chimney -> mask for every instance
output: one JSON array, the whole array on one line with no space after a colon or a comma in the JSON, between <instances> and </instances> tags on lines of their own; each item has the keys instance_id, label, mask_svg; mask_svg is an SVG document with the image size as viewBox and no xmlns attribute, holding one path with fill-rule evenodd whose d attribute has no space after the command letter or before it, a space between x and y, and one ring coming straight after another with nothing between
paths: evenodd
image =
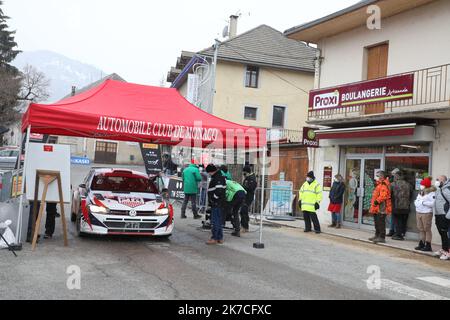
<instances>
[{"instance_id":1,"label":"chimney","mask_svg":"<svg viewBox=\"0 0 450 320\"><path fill-rule=\"evenodd\" d=\"M231 39L237 36L237 29L239 16L235 15L231 15L230 18L229 34L229 38Z\"/></svg>"},{"instance_id":2,"label":"chimney","mask_svg":"<svg viewBox=\"0 0 450 320\"><path fill-rule=\"evenodd\" d=\"M71 96L75 96L76 92L76 86L72 86Z\"/></svg>"}]
</instances>

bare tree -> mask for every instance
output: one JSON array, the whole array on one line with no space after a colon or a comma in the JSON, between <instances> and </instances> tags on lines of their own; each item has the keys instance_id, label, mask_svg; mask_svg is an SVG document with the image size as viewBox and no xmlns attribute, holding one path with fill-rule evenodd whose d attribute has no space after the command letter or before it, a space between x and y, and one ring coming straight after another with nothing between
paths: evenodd
<instances>
[{"instance_id":1,"label":"bare tree","mask_svg":"<svg viewBox=\"0 0 450 320\"><path fill-rule=\"evenodd\" d=\"M41 102L47 100L49 96L48 89L50 83L50 79L46 78L45 74L39 71L34 67L30 65L26 65L22 72L22 87L18 99L20 101L37 102Z\"/></svg>"},{"instance_id":2,"label":"bare tree","mask_svg":"<svg viewBox=\"0 0 450 320\"><path fill-rule=\"evenodd\" d=\"M19 93L21 89L21 77L5 68L0 68L0 125L7 126L19 119L19 114L16 109L17 103L17 98Z\"/></svg>"}]
</instances>

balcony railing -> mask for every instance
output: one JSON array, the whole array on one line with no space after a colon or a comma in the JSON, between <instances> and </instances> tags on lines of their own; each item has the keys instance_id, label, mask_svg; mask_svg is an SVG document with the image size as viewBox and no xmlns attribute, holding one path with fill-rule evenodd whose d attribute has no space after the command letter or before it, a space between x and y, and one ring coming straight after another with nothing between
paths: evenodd
<instances>
[{"instance_id":1,"label":"balcony railing","mask_svg":"<svg viewBox=\"0 0 450 320\"><path fill-rule=\"evenodd\" d=\"M278 142L282 144L285 143L301 143L303 138L303 132L301 131L296 130L280 129L268 129L267 132L267 141L273 143Z\"/></svg>"},{"instance_id":2,"label":"balcony railing","mask_svg":"<svg viewBox=\"0 0 450 320\"><path fill-rule=\"evenodd\" d=\"M309 110L308 115L308 122L312 123L331 122L337 120L356 118L363 118L384 115L399 115L403 113L430 112L437 112L450 108L450 64L440 66L403 73L398 75L414 74L414 83L413 98L406 100L394 101L381 103L378 105L384 105L384 108L379 108L385 112L374 112L370 105L358 105L342 107L333 109Z\"/></svg>"}]
</instances>

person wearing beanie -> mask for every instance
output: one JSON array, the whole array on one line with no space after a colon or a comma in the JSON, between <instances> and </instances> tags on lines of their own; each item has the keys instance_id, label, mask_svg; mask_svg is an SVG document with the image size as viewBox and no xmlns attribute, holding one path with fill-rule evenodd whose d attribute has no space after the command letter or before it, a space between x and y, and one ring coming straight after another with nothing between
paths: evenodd
<instances>
[{"instance_id":1,"label":"person wearing beanie","mask_svg":"<svg viewBox=\"0 0 450 320\"><path fill-rule=\"evenodd\" d=\"M211 178L208 188L208 198L209 204L211 208L211 214L212 238L206 243L209 245L223 244L223 210L225 201L226 193L226 180L221 171L215 166L215 165L211 164L207 166L206 171Z\"/></svg>"},{"instance_id":2,"label":"person wearing beanie","mask_svg":"<svg viewBox=\"0 0 450 320\"><path fill-rule=\"evenodd\" d=\"M249 210L254 200L257 187L257 180L255 174L250 166L245 166L243 170L244 180L242 185L247 193L245 201L242 207L240 212L241 218L242 233L247 233L249 230Z\"/></svg>"},{"instance_id":3,"label":"person wearing beanie","mask_svg":"<svg viewBox=\"0 0 450 320\"><path fill-rule=\"evenodd\" d=\"M316 234L320 234L321 230L320 223L316 211L320 209L320 204L323 197L322 192L322 188L315 178L314 172L310 171L306 177L306 181L301 188L299 192L299 206L302 211L304 215L305 225L305 232L312 232L311 221L313 222Z\"/></svg>"},{"instance_id":4,"label":"person wearing beanie","mask_svg":"<svg viewBox=\"0 0 450 320\"><path fill-rule=\"evenodd\" d=\"M432 251L431 243L432 239L432 231L433 209L435 205L435 197L436 187L432 185L432 178L426 178L421 181L420 188L420 192L417 197L414 203L416 208L416 215L417 227L420 233L420 240L419 245L414 249L419 251L430 252Z\"/></svg>"}]
</instances>

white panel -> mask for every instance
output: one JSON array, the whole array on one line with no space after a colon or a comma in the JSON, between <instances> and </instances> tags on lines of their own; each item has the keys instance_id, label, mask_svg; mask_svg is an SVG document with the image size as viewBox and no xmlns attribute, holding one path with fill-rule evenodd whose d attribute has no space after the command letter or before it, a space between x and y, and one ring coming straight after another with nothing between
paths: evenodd
<instances>
[{"instance_id":1,"label":"white panel","mask_svg":"<svg viewBox=\"0 0 450 320\"><path fill-rule=\"evenodd\" d=\"M71 199L71 191L70 187L71 179L71 159L70 146L66 145L50 145L34 143L30 143L27 156L26 183L26 195L28 200L34 200L36 172L38 170L42 170L59 171L61 174L63 197L64 203L70 203ZM58 187L56 180L49 187L47 194L46 201L51 202L59 202ZM44 184L40 182L38 199L41 200ZM44 151L45 146L51 147L53 151Z\"/></svg>"}]
</instances>

